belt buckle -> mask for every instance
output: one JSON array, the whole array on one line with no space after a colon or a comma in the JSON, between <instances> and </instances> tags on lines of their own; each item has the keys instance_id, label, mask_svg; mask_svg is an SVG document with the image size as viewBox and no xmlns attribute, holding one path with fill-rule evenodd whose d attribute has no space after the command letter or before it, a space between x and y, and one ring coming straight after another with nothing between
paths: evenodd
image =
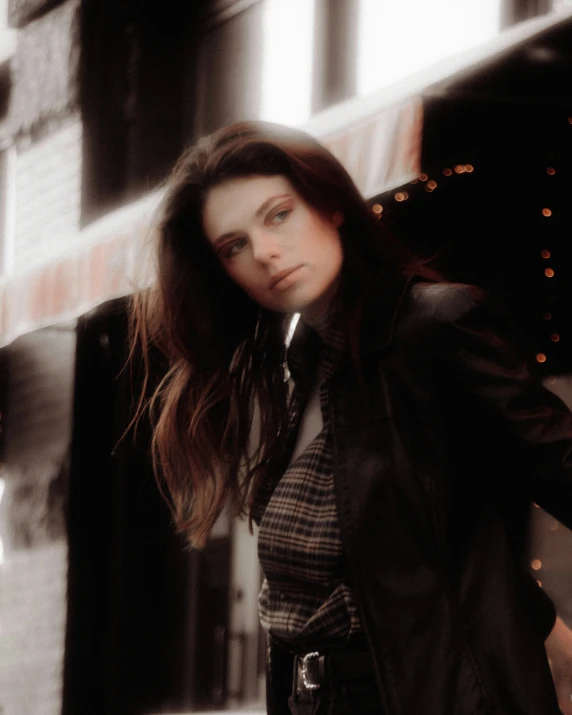
<instances>
[{"instance_id":1,"label":"belt buckle","mask_svg":"<svg viewBox=\"0 0 572 715\"><path fill-rule=\"evenodd\" d=\"M314 683L308 680L307 676L308 672L308 663L312 660L317 660L320 656L319 652L310 652L303 656L301 662L300 673L302 676L303 683L305 688L309 691L315 691L321 687L320 683Z\"/></svg>"}]
</instances>

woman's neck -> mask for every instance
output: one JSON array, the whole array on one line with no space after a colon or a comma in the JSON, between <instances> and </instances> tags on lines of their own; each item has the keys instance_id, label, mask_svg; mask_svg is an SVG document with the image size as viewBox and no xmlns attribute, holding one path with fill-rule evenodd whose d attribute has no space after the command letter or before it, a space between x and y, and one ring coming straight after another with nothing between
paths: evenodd
<instances>
[{"instance_id":1,"label":"woman's neck","mask_svg":"<svg viewBox=\"0 0 572 715\"><path fill-rule=\"evenodd\" d=\"M333 318L338 311L340 298L340 281L339 277L331 284L327 290L315 304L305 311L301 311L301 317L303 321L315 330L322 339L327 332Z\"/></svg>"}]
</instances>

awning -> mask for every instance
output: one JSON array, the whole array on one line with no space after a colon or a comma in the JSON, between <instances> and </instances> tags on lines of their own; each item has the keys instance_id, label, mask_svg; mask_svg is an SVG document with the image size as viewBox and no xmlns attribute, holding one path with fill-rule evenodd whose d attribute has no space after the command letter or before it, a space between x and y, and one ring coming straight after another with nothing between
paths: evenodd
<instances>
[{"instance_id":1,"label":"awning","mask_svg":"<svg viewBox=\"0 0 572 715\"><path fill-rule=\"evenodd\" d=\"M406 183L420 173L423 120L423 91L443 80L470 72L496 61L500 62L515 49L549 28L572 18L572 12L568 11L526 21L504 32L492 41L440 62L419 73L369 96L352 98L315 116L302 127L322 141L344 164L365 196L372 197ZM146 282L149 272L148 250L153 212L161 199L161 192L154 192L128 206L113 212L81 231L74 248L64 255L25 272L10 276L0 283L0 346L6 345L21 335L44 326L73 321L107 300L127 295Z\"/></svg>"},{"instance_id":2,"label":"awning","mask_svg":"<svg viewBox=\"0 0 572 715\"><path fill-rule=\"evenodd\" d=\"M147 280L150 268L149 253L153 212L161 199L160 192L154 192L135 202L109 214L82 230L78 248L26 272L21 272L0 283L0 346L5 346L21 335L50 325L74 322L79 317L106 301L130 294Z\"/></svg>"}]
</instances>

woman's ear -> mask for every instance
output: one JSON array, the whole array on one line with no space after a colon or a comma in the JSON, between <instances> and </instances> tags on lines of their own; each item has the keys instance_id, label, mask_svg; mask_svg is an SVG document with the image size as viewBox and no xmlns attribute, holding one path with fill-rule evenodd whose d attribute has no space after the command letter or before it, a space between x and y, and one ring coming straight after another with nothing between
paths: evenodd
<instances>
[{"instance_id":1,"label":"woman's ear","mask_svg":"<svg viewBox=\"0 0 572 715\"><path fill-rule=\"evenodd\" d=\"M341 211L336 211L333 215L333 220L334 226L338 229L344 222L344 217Z\"/></svg>"}]
</instances>

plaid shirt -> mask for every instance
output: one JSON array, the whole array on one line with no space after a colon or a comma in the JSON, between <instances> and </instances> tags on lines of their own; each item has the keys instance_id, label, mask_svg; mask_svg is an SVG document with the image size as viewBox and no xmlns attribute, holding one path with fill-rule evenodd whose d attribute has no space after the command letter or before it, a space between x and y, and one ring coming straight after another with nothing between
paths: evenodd
<instances>
[{"instance_id":1,"label":"plaid shirt","mask_svg":"<svg viewBox=\"0 0 572 715\"><path fill-rule=\"evenodd\" d=\"M328 382L346 347L342 331L333 323L322 344L316 332L300 321L288 353L288 366L294 385L290 406L290 434L288 455L292 454L303 412L313 385L318 385L323 424L321 431L290 464L283 473L272 477L258 495L252 514L259 525L258 556L265 576L259 598L259 610L262 627L279 642L293 650L300 650L319 643L321 647L344 645L351 635L361 630L342 550L334 491L332 446L327 405Z\"/></svg>"}]
</instances>

